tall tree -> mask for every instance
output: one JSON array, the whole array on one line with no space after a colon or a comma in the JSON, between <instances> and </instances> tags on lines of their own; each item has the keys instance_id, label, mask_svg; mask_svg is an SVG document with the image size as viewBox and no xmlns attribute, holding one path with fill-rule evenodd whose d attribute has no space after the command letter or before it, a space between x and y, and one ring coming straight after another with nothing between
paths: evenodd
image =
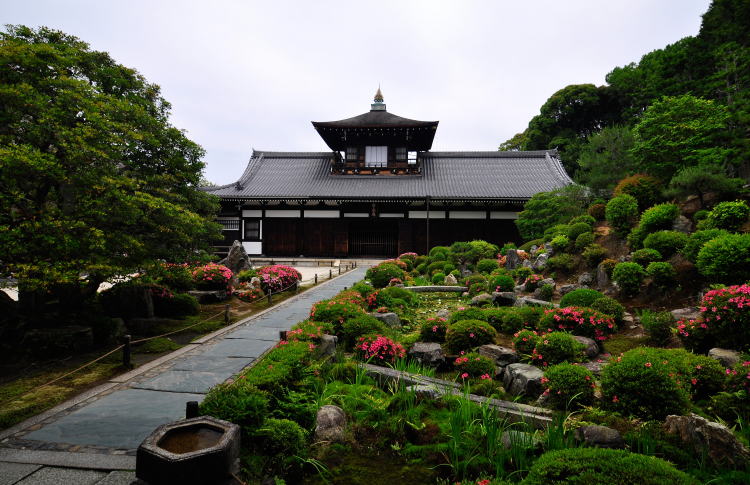
<instances>
[{"instance_id":1,"label":"tall tree","mask_svg":"<svg viewBox=\"0 0 750 485\"><path fill-rule=\"evenodd\" d=\"M635 172L634 159L630 151L634 143L634 139L631 129L625 126L604 127L600 132L594 134L589 137L586 144L582 149L578 163L580 167L577 176L579 182L594 189L611 191L619 180Z\"/></svg>"},{"instance_id":2,"label":"tall tree","mask_svg":"<svg viewBox=\"0 0 750 485\"><path fill-rule=\"evenodd\" d=\"M184 258L219 236L219 226L211 221L219 205L215 198L197 189L204 164L200 161L204 151L169 123L170 104L161 97L159 87L146 81L137 71L118 64L106 53L91 50L88 45L75 37L47 28L33 29L22 26L8 26L0 37L0 148L0 276L16 276L25 288L48 288L59 283L79 283L90 290L111 276L130 273L159 258Z\"/></svg>"}]
</instances>

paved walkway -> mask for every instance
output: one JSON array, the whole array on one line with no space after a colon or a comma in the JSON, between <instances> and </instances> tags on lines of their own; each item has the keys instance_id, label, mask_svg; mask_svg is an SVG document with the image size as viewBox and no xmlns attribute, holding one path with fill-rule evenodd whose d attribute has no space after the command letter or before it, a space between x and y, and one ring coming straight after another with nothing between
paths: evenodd
<instances>
[{"instance_id":1,"label":"paved walkway","mask_svg":"<svg viewBox=\"0 0 750 485\"><path fill-rule=\"evenodd\" d=\"M23 484L129 484L134 478L134 472L111 471L133 469L135 449L145 437L159 425L184 418L186 401L201 401L209 388L228 379L253 362L278 342L280 330L288 330L296 323L306 318L313 303L333 296L345 287L350 287L364 276L365 266L354 270L288 300L262 314L250 318L218 337L199 340L197 344L181 349L181 355L145 372L138 370L102 386L92 396L83 396L72 405L65 403L39 422L29 421L0 442L0 485Z\"/></svg>"}]
</instances>

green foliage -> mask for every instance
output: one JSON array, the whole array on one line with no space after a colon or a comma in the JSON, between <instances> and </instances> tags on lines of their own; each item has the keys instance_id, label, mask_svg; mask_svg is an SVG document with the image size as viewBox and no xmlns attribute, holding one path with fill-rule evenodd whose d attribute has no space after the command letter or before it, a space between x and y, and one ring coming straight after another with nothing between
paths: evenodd
<instances>
[{"instance_id":1,"label":"green foliage","mask_svg":"<svg viewBox=\"0 0 750 485\"><path fill-rule=\"evenodd\" d=\"M598 202L600 203L595 203L589 206L586 212L593 217L598 221L604 220L606 215L606 202Z\"/></svg>"},{"instance_id":2,"label":"green foliage","mask_svg":"<svg viewBox=\"0 0 750 485\"><path fill-rule=\"evenodd\" d=\"M658 202L660 195L660 184L658 180L650 175L642 174L635 174L621 180L614 189L614 196L620 196L626 194L633 196L637 200L639 210L642 211Z\"/></svg>"},{"instance_id":3,"label":"green foliage","mask_svg":"<svg viewBox=\"0 0 750 485\"><path fill-rule=\"evenodd\" d=\"M548 270L553 271L562 271L560 272L570 273L574 271L576 266L574 258L569 254L560 254L549 258L546 266Z\"/></svg>"},{"instance_id":4,"label":"green foliage","mask_svg":"<svg viewBox=\"0 0 750 485\"><path fill-rule=\"evenodd\" d=\"M588 231L592 230L597 220L592 216L588 214L582 214L571 219L569 222L570 225L573 226L580 223L584 223L589 226ZM570 234L567 234L572 238L574 237ZM583 231L579 231L582 233Z\"/></svg>"},{"instance_id":5,"label":"green foliage","mask_svg":"<svg viewBox=\"0 0 750 485\"><path fill-rule=\"evenodd\" d=\"M384 323L377 319L369 315L362 315L357 317L345 320L341 327L340 336L345 349L350 350L353 348L359 337L371 334L377 334L384 335L388 333L388 329Z\"/></svg>"},{"instance_id":6,"label":"green foliage","mask_svg":"<svg viewBox=\"0 0 750 485\"><path fill-rule=\"evenodd\" d=\"M553 331L549 333L541 335L536 340L536 344L532 356L533 362L537 364L543 363L546 365L552 365L564 362L579 362L583 360L585 345L579 342L569 333Z\"/></svg>"},{"instance_id":7,"label":"green foliage","mask_svg":"<svg viewBox=\"0 0 750 485\"><path fill-rule=\"evenodd\" d=\"M362 281L354 284L351 288L351 290L356 291L364 298L367 298L371 293L375 291L374 287Z\"/></svg>"},{"instance_id":8,"label":"green foliage","mask_svg":"<svg viewBox=\"0 0 750 485\"><path fill-rule=\"evenodd\" d=\"M614 333L617 328L615 321L613 317L587 307L562 307L547 310L540 319L537 328L544 331L558 331L556 330L568 331L576 335L585 336L597 340L605 340L607 336Z\"/></svg>"},{"instance_id":9,"label":"green foliage","mask_svg":"<svg viewBox=\"0 0 750 485\"><path fill-rule=\"evenodd\" d=\"M665 345L670 339L672 335L672 329L675 321L671 313L667 311L660 312L656 312L645 310L640 316L641 323L648 333L652 341L658 345Z\"/></svg>"},{"instance_id":10,"label":"green foliage","mask_svg":"<svg viewBox=\"0 0 750 485\"><path fill-rule=\"evenodd\" d=\"M454 369L460 373L467 373L469 377L476 378L485 375L493 376L495 371L495 365L494 361L475 352L470 352L456 358L454 362Z\"/></svg>"},{"instance_id":11,"label":"green foliage","mask_svg":"<svg viewBox=\"0 0 750 485\"><path fill-rule=\"evenodd\" d=\"M278 473L282 474L291 467L297 464L297 457L306 457L306 449L305 432L296 422L286 419L280 419L268 418L254 436L253 447L270 459L264 468L273 473Z\"/></svg>"},{"instance_id":12,"label":"green foliage","mask_svg":"<svg viewBox=\"0 0 750 485\"><path fill-rule=\"evenodd\" d=\"M429 275L433 275L439 272L443 272L444 267L446 263L443 261L437 261L430 263L427 267L427 274Z\"/></svg>"},{"instance_id":13,"label":"green foliage","mask_svg":"<svg viewBox=\"0 0 750 485\"><path fill-rule=\"evenodd\" d=\"M258 273L256 269L251 268L251 269L244 270L237 274L237 278L239 282L245 283L249 283L253 278L258 276Z\"/></svg>"},{"instance_id":14,"label":"green foliage","mask_svg":"<svg viewBox=\"0 0 750 485\"><path fill-rule=\"evenodd\" d=\"M671 463L661 459L621 450L597 448L573 448L545 453L535 462L526 478L521 483L525 485L572 484L588 484L629 485L636 483L640 485L663 485L668 483L674 485L699 485L699 481L674 467Z\"/></svg>"},{"instance_id":15,"label":"green foliage","mask_svg":"<svg viewBox=\"0 0 750 485\"><path fill-rule=\"evenodd\" d=\"M547 301L551 301L554 294L554 286L550 284L545 284L538 288L538 292L535 293L537 298L541 300Z\"/></svg>"},{"instance_id":16,"label":"green foliage","mask_svg":"<svg viewBox=\"0 0 750 485\"><path fill-rule=\"evenodd\" d=\"M633 155L629 152L635 142L631 129L626 126L607 126L600 131L589 136L586 143L583 147L578 162L581 167L577 174L577 178L585 185L598 190L612 190L618 181L635 171ZM600 220L603 219L603 211L601 217L596 218Z\"/></svg>"},{"instance_id":17,"label":"green foliage","mask_svg":"<svg viewBox=\"0 0 750 485\"><path fill-rule=\"evenodd\" d=\"M476 270L481 273L488 274L494 270L498 268L498 263L496 259L483 259L478 261L476 265Z\"/></svg>"},{"instance_id":18,"label":"green foliage","mask_svg":"<svg viewBox=\"0 0 750 485\"><path fill-rule=\"evenodd\" d=\"M174 291L186 291L193 288L193 280L190 268L187 264L173 264L165 263L149 268L148 273L153 277L156 284L167 287Z\"/></svg>"},{"instance_id":19,"label":"green foliage","mask_svg":"<svg viewBox=\"0 0 750 485\"><path fill-rule=\"evenodd\" d=\"M743 284L711 290L706 293L701 301L700 305L702 316L694 320L681 320L677 322L678 334L685 347L702 352L706 352L713 347L718 347L750 352L750 300L748 296L750 288L747 284Z\"/></svg>"},{"instance_id":20,"label":"green foliage","mask_svg":"<svg viewBox=\"0 0 750 485\"><path fill-rule=\"evenodd\" d=\"M739 178L730 178L725 175L719 167L713 168L709 167L691 166L682 169L674 175L670 181L666 194L671 197L679 197L684 198L693 195L698 195L702 206L703 206L705 194L711 192L716 194L722 198L732 198L736 197L741 193L744 180Z\"/></svg>"},{"instance_id":21,"label":"green foliage","mask_svg":"<svg viewBox=\"0 0 750 485\"><path fill-rule=\"evenodd\" d=\"M366 277L372 284L376 288L383 288L387 286L392 278L396 278L403 279L405 276L405 272L395 264L385 263L369 268L366 273Z\"/></svg>"},{"instance_id":22,"label":"green foliage","mask_svg":"<svg viewBox=\"0 0 750 485\"><path fill-rule=\"evenodd\" d=\"M471 296L487 291L487 287L488 283L487 279L484 275L478 274L474 274L465 279L464 284L466 286L469 288L469 292Z\"/></svg>"},{"instance_id":23,"label":"green foliage","mask_svg":"<svg viewBox=\"0 0 750 485\"><path fill-rule=\"evenodd\" d=\"M651 232L662 229L671 229L673 221L679 216L679 207L675 204L668 203L666 204L658 204L644 211L640 218L639 225L642 229L648 232Z\"/></svg>"},{"instance_id":24,"label":"green foliage","mask_svg":"<svg viewBox=\"0 0 750 485\"><path fill-rule=\"evenodd\" d=\"M485 321L479 320L461 320L454 323L450 324L446 333L446 347L451 352L456 353L462 350L470 350L484 344L494 343L497 333L493 327Z\"/></svg>"},{"instance_id":25,"label":"green foliage","mask_svg":"<svg viewBox=\"0 0 750 485\"><path fill-rule=\"evenodd\" d=\"M611 316L616 324L618 325L622 324L625 312L625 308L614 298L604 296L597 299L590 304L590 308L603 314Z\"/></svg>"},{"instance_id":26,"label":"green foliage","mask_svg":"<svg viewBox=\"0 0 750 485\"><path fill-rule=\"evenodd\" d=\"M473 307L466 308L460 309L451 314L448 320L449 325L462 320L486 320L485 312L481 309Z\"/></svg>"},{"instance_id":27,"label":"green foliage","mask_svg":"<svg viewBox=\"0 0 750 485\"><path fill-rule=\"evenodd\" d=\"M522 244L518 249L528 252L531 250L532 246L536 246L539 247L543 244L545 243L544 238L540 238L536 239L533 239Z\"/></svg>"},{"instance_id":28,"label":"green foliage","mask_svg":"<svg viewBox=\"0 0 750 485\"><path fill-rule=\"evenodd\" d=\"M560 301L560 307L575 306L589 307L597 300L604 297L603 293L592 289L580 288L572 291L563 296Z\"/></svg>"},{"instance_id":29,"label":"green foliage","mask_svg":"<svg viewBox=\"0 0 750 485\"><path fill-rule=\"evenodd\" d=\"M631 257L632 261L641 265L646 266L653 262L662 260L662 255L656 249L648 248L644 248L633 252Z\"/></svg>"},{"instance_id":30,"label":"green foliage","mask_svg":"<svg viewBox=\"0 0 750 485\"><path fill-rule=\"evenodd\" d=\"M591 233L592 229L592 225L586 222L571 222L568 230L566 235L571 241L575 241L578 236L585 233ZM589 216L585 215L583 216L579 216L579 218L588 218Z\"/></svg>"},{"instance_id":31,"label":"green foliage","mask_svg":"<svg viewBox=\"0 0 750 485\"><path fill-rule=\"evenodd\" d=\"M530 355L535 349L538 336L536 331L534 331L527 329L522 329L515 333L513 339L513 345L516 351L523 354Z\"/></svg>"},{"instance_id":32,"label":"green foliage","mask_svg":"<svg viewBox=\"0 0 750 485\"><path fill-rule=\"evenodd\" d=\"M707 242L720 236L729 235L728 231L721 229L707 229L697 231L689 235L688 241L686 243L681 252L686 259L695 264L697 261L698 254L700 250Z\"/></svg>"},{"instance_id":33,"label":"green foliage","mask_svg":"<svg viewBox=\"0 0 750 485\"><path fill-rule=\"evenodd\" d=\"M587 247L594 243L595 237L592 232L584 232L576 237L575 242L575 247L578 252L583 251Z\"/></svg>"},{"instance_id":34,"label":"green foliage","mask_svg":"<svg viewBox=\"0 0 750 485\"><path fill-rule=\"evenodd\" d=\"M540 307L525 306L523 307L513 307L508 309L506 314L502 317L501 326L501 332L508 334L513 334L525 328L535 328L544 313L544 308Z\"/></svg>"},{"instance_id":35,"label":"green foliage","mask_svg":"<svg viewBox=\"0 0 750 485\"><path fill-rule=\"evenodd\" d=\"M745 201L736 201L734 202L724 202L717 204L704 220L700 222L699 229L725 229L729 231L735 231L747 221L750 214L750 208Z\"/></svg>"},{"instance_id":36,"label":"green foliage","mask_svg":"<svg viewBox=\"0 0 750 485\"><path fill-rule=\"evenodd\" d=\"M568 220L572 217L581 214L586 206L586 195L582 187L573 186L568 187L549 192L536 193L524 206L524 210L518 214L518 218L515 222L521 236L526 240L540 238L544 233L545 229Z\"/></svg>"},{"instance_id":37,"label":"green foliage","mask_svg":"<svg viewBox=\"0 0 750 485\"><path fill-rule=\"evenodd\" d=\"M658 231L648 235L643 242L644 247L656 250L661 254L663 258L668 258L683 248L687 242L688 238L687 234L677 231L668 231Z\"/></svg>"},{"instance_id":38,"label":"green foliage","mask_svg":"<svg viewBox=\"0 0 750 485\"><path fill-rule=\"evenodd\" d=\"M582 255L584 260L589 267L596 267L601 261L605 259L607 255L607 250L600 245L596 244L590 244L583 250Z\"/></svg>"},{"instance_id":39,"label":"green foliage","mask_svg":"<svg viewBox=\"0 0 750 485\"><path fill-rule=\"evenodd\" d=\"M526 267L522 266L513 270L513 277L515 277L516 281L523 282L533 273L533 269Z\"/></svg>"},{"instance_id":40,"label":"green foliage","mask_svg":"<svg viewBox=\"0 0 750 485\"><path fill-rule=\"evenodd\" d=\"M551 366L545 370L544 375L545 394L549 394L549 402L553 408L564 410L592 404L594 400L594 376L591 371L580 365L566 362Z\"/></svg>"},{"instance_id":41,"label":"green foliage","mask_svg":"<svg viewBox=\"0 0 750 485\"><path fill-rule=\"evenodd\" d=\"M607 204L605 214L606 220L619 236L624 236L630 229L633 225L638 215L638 203L636 199L630 195L626 194L612 198Z\"/></svg>"},{"instance_id":42,"label":"green foliage","mask_svg":"<svg viewBox=\"0 0 750 485\"><path fill-rule=\"evenodd\" d=\"M638 293L639 290L645 276L645 272L643 267L637 263L631 262L623 262L617 264L614 268L612 274L612 278L620 287L625 294L629 296L633 296Z\"/></svg>"},{"instance_id":43,"label":"green foliage","mask_svg":"<svg viewBox=\"0 0 750 485\"><path fill-rule=\"evenodd\" d=\"M502 325L503 319L508 313L514 309L514 307L488 307L482 309L484 314L484 319L491 325L499 332L502 331Z\"/></svg>"},{"instance_id":44,"label":"green foliage","mask_svg":"<svg viewBox=\"0 0 750 485\"><path fill-rule=\"evenodd\" d=\"M498 275L491 278L489 286L495 291L513 291L515 284L514 280L511 276L507 275Z\"/></svg>"},{"instance_id":45,"label":"green foliage","mask_svg":"<svg viewBox=\"0 0 750 485\"><path fill-rule=\"evenodd\" d=\"M435 261L440 260L444 261L448 259L448 255L452 249L446 246L435 246L429 250L429 258Z\"/></svg>"},{"instance_id":46,"label":"green foliage","mask_svg":"<svg viewBox=\"0 0 750 485\"><path fill-rule=\"evenodd\" d=\"M200 306L196 298L188 294L176 294L169 298L160 298L154 300L154 310L156 315L169 318L176 318L198 314Z\"/></svg>"},{"instance_id":47,"label":"green foliage","mask_svg":"<svg viewBox=\"0 0 750 485\"><path fill-rule=\"evenodd\" d=\"M314 304L311 309L310 315L310 319L323 322L329 322L339 326L346 320L358 317L365 314L365 310L360 306L353 303L332 299L330 300L323 300Z\"/></svg>"},{"instance_id":48,"label":"green foliage","mask_svg":"<svg viewBox=\"0 0 750 485\"><path fill-rule=\"evenodd\" d=\"M433 275L431 279L432 284L437 285L442 285L444 282L446 276L443 272L438 272L434 274Z\"/></svg>"},{"instance_id":49,"label":"green foliage","mask_svg":"<svg viewBox=\"0 0 750 485\"><path fill-rule=\"evenodd\" d=\"M371 295L370 300L375 296L373 308L384 306L394 310L400 306L409 307L413 307L419 302L419 298L416 293L401 287L395 286L384 288Z\"/></svg>"},{"instance_id":50,"label":"green foliage","mask_svg":"<svg viewBox=\"0 0 750 485\"><path fill-rule=\"evenodd\" d=\"M94 51L85 43L75 37L44 27L7 26L0 36L0 65L14 67L3 69L0 75L2 113L0 117L0 244L3 249L0 277L15 276L25 287L47 289L61 283L75 283L92 295L100 283L110 278L133 273L160 260L176 261L195 257L197 249L208 249L212 241L221 238L220 225L211 221L218 208L218 198L197 189L204 163L200 161L204 151L169 122L170 104L161 96L159 87L149 83L135 70L116 63L107 53Z\"/></svg>"},{"instance_id":51,"label":"green foliage","mask_svg":"<svg viewBox=\"0 0 750 485\"><path fill-rule=\"evenodd\" d=\"M727 284L739 283L747 280L750 273L750 234L729 234L717 237L705 243L698 253L696 265L700 273L710 280Z\"/></svg>"},{"instance_id":52,"label":"green foliage","mask_svg":"<svg viewBox=\"0 0 750 485\"><path fill-rule=\"evenodd\" d=\"M219 384L210 389L200 404L200 411L202 415L208 415L234 423L240 426L244 436L250 436L264 421L268 413L268 401L264 394L254 387L247 385L241 379L230 384Z\"/></svg>"},{"instance_id":53,"label":"green foliage","mask_svg":"<svg viewBox=\"0 0 750 485\"><path fill-rule=\"evenodd\" d=\"M555 252L563 252L567 249L570 244L570 240L567 236L563 235L558 235L553 238L550 243Z\"/></svg>"},{"instance_id":54,"label":"green foliage","mask_svg":"<svg viewBox=\"0 0 750 485\"><path fill-rule=\"evenodd\" d=\"M452 244L450 248L449 259L456 264L474 264L483 259L491 259L495 258L499 251L498 246L482 240L475 240L468 242L456 242Z\"/></svg>"},{"instance_id":55,"label":"green foliage","mask_svg":"<svg viewBox=\"0 0 750 485\"><path fill-rule=\"evenodd\" d=\"M701 221L707 217L710 212L710 211L704 209L696 211L693 215L693 221L697 223Z\"/></svg>"},{"instance_id":56,"label":"green foliage","mask_svg":"<svg viewBox=\"0 0 750 485\"><path fill-rule=\"evenodd\" d=\"M437 342L441 343L445 341L445 337L448 326L444 318L429 318L421 325L420 329L419 340L425 342Z\"/></svg>"},{"instance_id":57,"label":"green foliage","mask_svg":"<svg viewBox=\"0 0 750 485\"><path fill-rule=\"evenodd\" d=\"M646 269L647 274L651 277L654 285L663 291L676 290L677 282L677 273L673 266L668 262L651 262Z\"/></svg>"}]
</instances>

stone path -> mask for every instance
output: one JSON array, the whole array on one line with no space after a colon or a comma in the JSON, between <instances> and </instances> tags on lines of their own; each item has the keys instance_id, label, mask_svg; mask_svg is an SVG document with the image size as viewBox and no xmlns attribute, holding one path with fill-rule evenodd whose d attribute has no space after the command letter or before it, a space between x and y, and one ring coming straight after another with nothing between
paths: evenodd
<instances>
[{"instance_id":1,"label":"stone path","mask_svg":"<svg viewBox=\"0 0 750 485\"><path fill-rule=\"evenodd\" d=\"M133 480L134 472L111 471L133 469L135 450L142 440L159 425L184 418L186 401L201 401L209 388L228 379L250 364L276 344L281 330L288 330L296 323L306 318L313 303L329 298L363 278L366 268L361 267L290 299L262 314L250 318L218 337L198 340L196 344L182 349L181 355L145 372L136 371L133 378L115 379L91 396L85 396L75 403L36 422L27 423L22 429L11 429L0 442L0 485L23 484L126 484Z\"/></svg>"}]
</instances>

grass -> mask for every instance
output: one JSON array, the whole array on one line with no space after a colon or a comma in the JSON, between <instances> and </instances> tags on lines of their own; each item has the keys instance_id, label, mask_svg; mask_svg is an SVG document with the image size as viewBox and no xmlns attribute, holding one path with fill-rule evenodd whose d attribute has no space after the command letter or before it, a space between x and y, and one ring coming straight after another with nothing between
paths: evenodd
<instances>
[{"instance_id":1,"label":"grass","mask_svg":"<svg viewBox=\"0 0 750 485\"><path fill-rule=\"evenodd\" d=\"M137 353L160 353L177 350L183 346L168 338L162 337L158 337L154 339L147 341L142 344L137 345L133 350Z\"/></svg>"},{"instance_id":2,"label":"grass","mask_svg":"<svg viewBox=\"0 0 750 485\"><path fill-rule=\"evenodd\" d=\"M647 346L651 340L648 336L638 337L631 337L619 334L616 334L609 337L603 342L604 350L610 354L615 356L637 347Z\"/></svg>"}]
</instances>

